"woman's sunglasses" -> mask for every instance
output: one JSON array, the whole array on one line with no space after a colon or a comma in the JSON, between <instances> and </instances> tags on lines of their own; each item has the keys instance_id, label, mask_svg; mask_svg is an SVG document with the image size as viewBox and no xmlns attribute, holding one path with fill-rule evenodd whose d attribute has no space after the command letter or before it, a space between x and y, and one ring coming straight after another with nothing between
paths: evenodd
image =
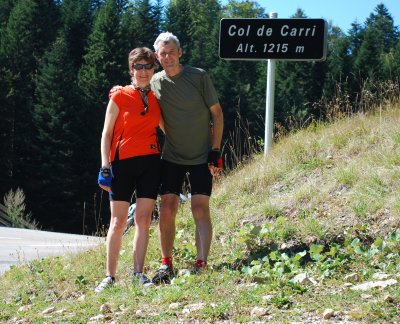
<instances>
[{"instance_id":1,"label":"woman's sunglasses","mask_svg":"<svg viewBox=\"0 0 400 324\"><path fill-rule=\"evenodd\" d=\"M153 68L154 66L155 65L151 63L143 64L135 63L133 66L134 69L138 71L144 69L149 70Z\"/></svg>"}]
</instances>

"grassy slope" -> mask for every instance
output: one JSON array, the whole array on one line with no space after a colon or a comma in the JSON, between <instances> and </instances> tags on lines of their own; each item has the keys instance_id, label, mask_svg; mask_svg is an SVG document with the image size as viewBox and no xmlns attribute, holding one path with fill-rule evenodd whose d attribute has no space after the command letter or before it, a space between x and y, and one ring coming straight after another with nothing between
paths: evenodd
<instances>
[{"instance_id":1,"label":"grassy slope","mask_svg":"<svg viewBox=\"0 0 400 324\"><path fill-rule=\"evenodd\" d=\"M36 261L26 266L15 267L0 278L0 321L48 322L52 321L73 322L87 322L91 317L104 313L100 321L141 322L200 322L233 321L304 322L321 321L323 310L330 308L336 311L331 321L380 322L399 321L400 285L396 284L387 288L362 292L350 290L349 279L343 279L347 274L358 273L352 280L353 284L373 280L373 273L384 272L395 278L400 269L399 263L400 237L388 235L398 230L400 215L400 107L396 106L371 116L359 116L330 125L316 125L286 138L276 144L266 160L260 154L252 162L236 169L216 185L211 206L215 229L209 270L200 275L181 275L170 285L146 290L130 282L128 274L131 266L132 232L125 239L118 270L118 283L114 288L98 296L92 292L94 286L103 277L105 254L104 246L77 256L67 256ZM184 205L179 209L175 257L175 264L178 269L190 268L195 252L193 241L193 224L188 207ZM146 270L151 276L160 259L155 224L152 228ZM297 284L291 280L297 274L306 272L316 283ZM310 253L304 256L297 253L310 248L314 253L314 262L310 262ZM110 307L110 312L100 311L100 306L106 302ZM260 314L253 313L256 306L263 307ZM50 306L55 308L47 314L41 313Z\"/></svg>"}]
</instances>

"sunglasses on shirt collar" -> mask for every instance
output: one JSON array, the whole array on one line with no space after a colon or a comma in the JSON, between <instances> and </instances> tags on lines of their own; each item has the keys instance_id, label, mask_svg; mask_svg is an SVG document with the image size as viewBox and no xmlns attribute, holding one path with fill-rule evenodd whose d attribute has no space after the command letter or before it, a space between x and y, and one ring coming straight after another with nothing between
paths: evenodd
<instances>
[{"instance_id":1,"label":"sunglasses on shirt collar","mask_svg":"<svg viewBox=\"0 0 400 324\"><path fill-rule=\"evenodd\" d=\"M153 68L154 66L154 64L150 63L145 64L135 63L134 65L133 63L133 68L138 71L144 69L149 70Z\"/></svg>"}]
</instances>

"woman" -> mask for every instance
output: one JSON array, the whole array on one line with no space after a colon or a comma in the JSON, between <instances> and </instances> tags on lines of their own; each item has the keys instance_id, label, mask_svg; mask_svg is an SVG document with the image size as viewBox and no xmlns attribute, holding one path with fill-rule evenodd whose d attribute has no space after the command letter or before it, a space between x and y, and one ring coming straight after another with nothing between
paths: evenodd
<instances>
[{"instance_id":1,"label":"woman","mask_svg":"<svg viewBox=\"0 0 400 324\"><path fill-rule=\"evenodd\" d=\"M156 62L153 52L149 48L142 47L133 49L128 56L129 70L132 80L132 84L120 88L112 94L107 108L101 142L101 150L102 168L100 169L98 183L102 189L109 191L111 214L111 219L106 241L107 251L106 278L95 288L97 293L114 284L119 253L121 246L123 233L126 227L129 205L134 191L136 190L136 205L134 246L133 250L134 268L133 279L137 280L144 285L151 285L151 281L143 274L143 267L149 239L149 230L151 222L151 218L158 192L160 173L160 150L157 138L157 128L160 123L160 108L154 94L150 89L150 81L153 76Z\"/></svg>"}]
</instances>

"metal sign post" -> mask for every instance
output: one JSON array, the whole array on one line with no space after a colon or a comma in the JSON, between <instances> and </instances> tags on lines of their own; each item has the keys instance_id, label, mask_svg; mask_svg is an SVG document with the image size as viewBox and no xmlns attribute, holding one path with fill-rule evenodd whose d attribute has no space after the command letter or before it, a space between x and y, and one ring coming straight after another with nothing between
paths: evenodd
<instances>
[{"instance_id":1,"label":"metal sign post","mask_svg":"<svg viewBox=\"0 0 400 324\"><path fill-rule=\"evenodd\" d=\"M274 100L275 78L275 60L269 59L267 63L267 75L266 98L266 106L265 125L264 148L264 157L265 159L272 144L273 140L274 110Z\"/></svg>"},{"instance_id":2,"label":"metal sign post","mask_svg":"<svg viewBox=\"0 0 400 324\"><path fill-rule=\"evenodd\" d=\"M275 82L275 60L269 59L267 62L267 71L266 94L266 105L265 124L264 147L264 158L266 158L269 150L271 148L273 140L274 112L274 104ZM277 13L271 12L269 16L273 19L277 18Z\"/></svg>"},{"instance_id":3,"label":"metal sign post","mask_svg":"<svg viewBox=\"0 0 400 324\"><path fill-rule=\"evenodd\" d=\"M285 19L278 19L276 12L271 12L269 19L253 18L225 18L221 20L220 25L219 54L220 58L231 60L268 60L267 72L266 103L264 154L265 158L272 144L273 136L274 102L275 76L275 66L276 60L309 61L320 61L326 59L327 51L327 34L328 26L326 21L322 19L305 19L301 18Z\"/></svg>"}]
</instances>

